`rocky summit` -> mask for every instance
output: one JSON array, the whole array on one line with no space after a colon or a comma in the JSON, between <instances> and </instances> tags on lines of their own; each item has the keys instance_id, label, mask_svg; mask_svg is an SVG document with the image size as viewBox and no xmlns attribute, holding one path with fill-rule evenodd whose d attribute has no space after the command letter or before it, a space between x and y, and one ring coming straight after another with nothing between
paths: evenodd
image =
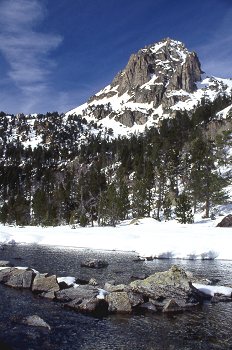
<instances>
[{"instance_id":1,"label":"rocky summit","mask_svg":"<svg viewBox=\"0 0 232 350\"><path fill-rule=\"evenodd\" d=\"M79 107L68 112L67 115L77 114L89 119L107 126L111 125L114 130L116 126L121 126L121 134L124 126L131 128L145 126L156 125L164 118L176 117L176 112L186 110L191 113L201 102L203 98L212 101L221 94L231 96L232 80L209 77L202 71L200 62L196 53L188 50L183 43L168 38L146 47L131 55L126 67L116 75L111 84L90 98L87 103Z\"/></svg>"}]
</instances>

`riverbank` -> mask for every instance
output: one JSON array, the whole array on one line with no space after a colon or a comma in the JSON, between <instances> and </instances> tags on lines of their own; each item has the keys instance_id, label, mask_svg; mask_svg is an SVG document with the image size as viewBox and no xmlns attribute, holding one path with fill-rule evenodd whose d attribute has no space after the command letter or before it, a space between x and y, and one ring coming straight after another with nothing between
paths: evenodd
<instances>
[{"instance_id":1,"label":"riverbank","mask_svg":"<svg viewBox=\"0 0 232 350\"><path fill-rule=\"evenodd\" d=\"M222 228L216 227L217 223L221 221L223 217L219 216L216 220L202 219L200 215L195 217L195 223L183 225L178 223L174 220L166 222L159 222L150 218L146 218L131 222L131 220L125 221L116 227L77 227L74 229L69 226L47 227L30 227L0 226L0 242L3 246L10 243L13 244L17 243L46 245L66 247L89 248L93 249L108 250L133 251L144 257L162 258L201 259L219 259L232 260L232 228Z\"/></svg>"}]
</instances>

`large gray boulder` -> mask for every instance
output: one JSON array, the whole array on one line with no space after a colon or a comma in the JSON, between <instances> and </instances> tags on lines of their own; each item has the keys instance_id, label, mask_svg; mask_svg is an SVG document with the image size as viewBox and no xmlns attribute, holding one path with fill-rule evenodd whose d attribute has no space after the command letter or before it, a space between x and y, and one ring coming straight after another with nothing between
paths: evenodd
<instances>
[{"instance_id":1,"label":"large gray boulder","mask_svg":"<svg viewBox=\"0 0 232 350\"><path fill-rule=\"evenodd\" d=\"M65 306L79 312L84 313L99 313L103 310L103 313L106 313L108 306L104 299L103 301L97 297L99 293L98 289L93 286L89 285L84 285L73 288L75 287L64 290L62 290L56 293L56 300L63 302ZM102 310L101 309L102 306Z\"/></svg>"},{"instance_id":2,"label":"large gray boulder","mask_svg":"<svg viewBox=\"0 0 232 350\"><path fill-rule=\"evenodd\" d=\"M8 280L4 283L8 286L15 288L26 288L30 289L32 285L32 284L35 274L32 270L28 269L12 269L8 275L7 279Z\"/></svg>"},{"instance_id":3,"label":"large gray boulder","mask_svg":"<svg viewBox=\"0 0 232 350\"><path fill-rule=\"evenodd\" d=\"M217 227L232 227L232 214L231 214L227 215L227 216L223 218L221 222L217 224Z\"/></svg>"},{"instance_id":4,"label":"large gray boulder","mask_svg":"<svg viewBox=\"0 0 232 350\"><path fill-rule=\"evenodd\" d=\"M108 304L108 311L111 313L131 313L132 309L132 308L129 297L127 292L112 292L106 296L106 300Z\"/></svg>"},{"instance_id":5,"label":"large gray boulder","mask_svg":"<svg viewBox=\"0 0 232 350\"><path fill-rule=\"evenodd\" d=\"M169 300L174 300L178 306L184 308L191 300L192 305L198 302L197 297L196 290L193 296L191 285L188 274L182 269L175 265L167 271L163 272L158 272L154 274L143 280L137 280L130 283L130 286L133 292L141 294L146 298L150 300L159 307L163 306L164 307Z\"/></svg>"},{"instance_id":6,"label":"large gray boulder","mask_svg":"<svg viewBox=\"0 0 232 350\"><path fill-rule=\"evenodd\" d=\"M56 298L58 301L65 302L69 302L75 300L76 300L76 302L80 303L84 300L88 299L89 300L98 295L98 289L93 286L89 285L81 285L75 288L73 287L56 292Z\"/></svg>"},{"instance_id":7,"label":"large gray boulder","mask_svg":"<svg viewBox=\"0 0 232 350\"><path fill-rule=\"evenodd\" d=\"M4 283L7 282L9 274L11 273L11 271L15 270L15 268L7 267L9 268L0 269L0 283Z\"/></svg>"},{"instance_id":8,"label":"large gray boulder","mask_svg":"<svg viewBox=\"0 0 232 350\"><path fill-rule=\"evenodd\" d=\"M45 274L37 274L34 279L32 286L32 291L36 293L43 293L56 292L60 290L59 285L57 281L57 277L55 275L49 276L48 276Z\"/></svg>"}]
</instances>

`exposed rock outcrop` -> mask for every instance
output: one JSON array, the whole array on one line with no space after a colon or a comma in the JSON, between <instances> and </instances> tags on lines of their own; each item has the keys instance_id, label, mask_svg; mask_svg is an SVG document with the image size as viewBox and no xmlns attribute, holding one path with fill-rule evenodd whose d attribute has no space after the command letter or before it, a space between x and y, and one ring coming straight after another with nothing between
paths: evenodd
<instances>
[{"instance_id":1,"label":"exposed rock outcrop","mask_svg":"<svg viewBox=\"0 0 232 350\"><path fill-rule=\"evenodd\" d=\"M217 227L232 227L232 214L231 214L227 215L227 216L223 218L221 222L217 224Z\"/></svg>"},{"instance_id":2,"label":"exposed rock outcrop","mask_svg":"<svg viewBox=\"0 0 232 350\"><path fill-rule=\"evenodd\" d=\"M175 41L168 38L159 43L151 45L143 49L139 50L137 54L132 54L127 65L124 70L117 75L112 82L112 87L117 86L117 90L119 91L119 96L129 91L135 91L135 102L150 102L156 100L155 106L160 103L165 91L177 90L182 89L188 92L193 92L196 88L195 82L201 80L201 69L199 60L195 52L189 52L181 42ZM157 77L152 85L153 89L151 89L152 93L146 95L147 101L142 95L140 90L149 90L147 86L143 86L150 81L152 77Z\"/></svg>"},{"instance_id":3,"label":"exposed rock outcrop","mask_svg":"<svg viewBox=\"0 0 232 350\"><path fill-rule=\"evenodd\" d=\"M130 129L134 126L136 130L144 130L140 125L149 126L154 125L159 127L160 123L163 119L176 117L179 111L186 111L190 115L203 100L212 100L220 95L231 98L231 81L228 79L223 79L212 77L203 77L200 63L196 53L188 50L183 43L169 38L166 38L161 41L148 46L131 55L125 68L116 75L111 84L107 86L89 99L87 103L67 113L67 115L76 113L81 116L86 117L109 129L109 119L113 119L112 126L113 130L116 121L121 126L125 126Z\"/></svg>"}]
</instances>

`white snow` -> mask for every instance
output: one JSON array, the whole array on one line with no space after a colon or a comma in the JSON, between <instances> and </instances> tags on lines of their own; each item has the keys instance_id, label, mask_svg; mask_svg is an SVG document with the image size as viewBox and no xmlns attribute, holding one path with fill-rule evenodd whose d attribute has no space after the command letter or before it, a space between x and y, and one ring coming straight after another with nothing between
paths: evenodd
<instances>
[{"instance_id":1,"label":"white snow","mask_svg":"<svg viewBox=\"0 0 232 350\"><path fill-rule=\"evenodd\" d=\"M78 227L75 230L68 226L50 227L46 228L38 227L26 227L22 228L6 226L0 226L0 242L5 243L9 242L13 240L18 243L34 243L55 246L66 246L81 248L87 248L107 250L134 251L143 256L182 258L183 259L213 259L211 258L232 260L232 228L219 228L215 226L222 218L221 216L216 220L209 220L200 218L193 224L179 224L174 220L166 222L159 222L150 218L140 219L138 225L130 224L130 221L126 221L116 227L88 227L84 228Z\"/></svg>"},{"instance_id":2,"label":"white snow","mask_svg":"<svg viewBox=\"0 0 232 350\"><path fill-rule=\"evenodd\" d=\"M201 284L193 283L193 286L203 293L205 294L213 297L216 294L224 295L230 297L231 297L232 292L232 288L223 286L217 286L205 285Z\"/></svg>"},{"instance_id":3,"label":"white snow","mask_svg":"<svg viewBox=\"0 0 232 350\"><path fill-rule=\"evenodd\" d=\"M227 107L221 111L217 113L217 115L220 119L224 119L228 116L229 112L232 114L232 103L231 105Z\"/></svg>"},{"instance_id":4,"label":"white snow","mask_svg":"<svg viewBox=\"0 0 232 350\"><path fill-rule=\"evenodd\" d=\"M57 279L58 283L65 282L68 286L72 286L75 282L75 277L71 277L70 276L66 277L58 277Z\"/></svg>"},{"instance_id":5,"label":"white snow","mask_svg":"<svg viewBox=\"0 0 232 350\"><path fill-rule=\"evenodd\" d=\"M77 288L79 285L75 283L76 279L77 278L69 276L67 277L58 277L57 279L58 283L64 282L68 285L66 286Z\"/></svg>"},{"instance_id":6,"label":"white snow","mask_svg":"<svg viewBox=\"0 0 232 350\"><path fill-rule=\"evenodd\" d=\"M98 289L99 294L97 295L97 299L103 299L104 300L106 295L109 294L106 290L99 288Z\"/></svg>"},{"instance_id":7,"label":"white snow","mask_svg":"<svg viewBox=\"0 0 232 350\"><path fill-rule=\"evenodd\" d=\"M160 42L151 47L150 50L152 53L156 53L158 51L164 46L166 45L166 41L162 42Z\"/></svg>"}]
</instances>

